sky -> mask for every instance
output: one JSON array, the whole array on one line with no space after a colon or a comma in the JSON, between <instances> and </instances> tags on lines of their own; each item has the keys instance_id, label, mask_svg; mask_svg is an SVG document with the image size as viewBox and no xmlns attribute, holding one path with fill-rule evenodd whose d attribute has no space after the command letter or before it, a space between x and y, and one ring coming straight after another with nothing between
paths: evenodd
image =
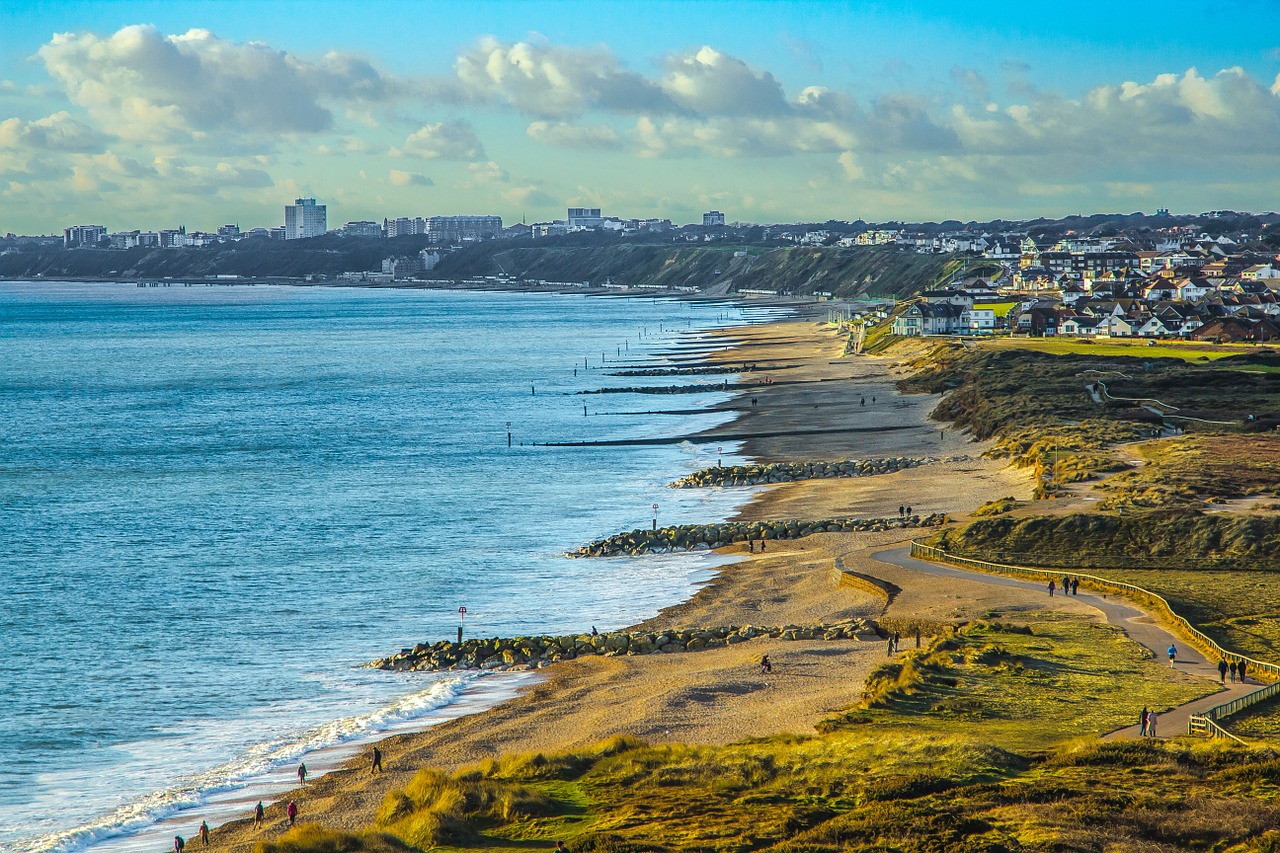
<instances>
[{"instance_id":1,"label":"sky","mask_svg":"<svg viewBox=\"0 0 1280 853\"><path fill-rule=\"evenodd\" d=\"M329 224L403 216L499 214L508 222L562 219L568 206L602 207L606 215L691 222L713 208L741 222L1015 219L1097 212L1280 209L1280 0L1030 3L721 2L714 0L359 2L172 2L3 0L0 4L0 233L54 233L71 224L104 224L111 230L277 226L293 197L313 196L328 206Z\"/></svg>"}]
</instances>

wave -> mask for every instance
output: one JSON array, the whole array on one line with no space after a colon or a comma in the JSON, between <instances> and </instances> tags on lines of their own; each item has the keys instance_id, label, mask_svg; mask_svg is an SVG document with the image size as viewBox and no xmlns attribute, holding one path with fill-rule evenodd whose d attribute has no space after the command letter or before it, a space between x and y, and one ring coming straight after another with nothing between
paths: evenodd
<instances>
[{"instance_id":1,"label":"wave","mask_svg":"<svg viewBox=\"0 0 1280 853\"><path fill-rule=\"evenodd\" d=\"M110 813L77 827L44 835L13 847L14 853L73 853L108 839L128 835L151 826L182 810L198 806L211 795L245 788L254 780L283 765L292 763L309 753L369 736L423 716L457 701L465 689L480 674L466 673L436 681L428 688L402 697L370 713L340 719L287 737L254 744L234 759L203 772L178 779L173 785L130 801Z\"/></svg>"}]
</instances>

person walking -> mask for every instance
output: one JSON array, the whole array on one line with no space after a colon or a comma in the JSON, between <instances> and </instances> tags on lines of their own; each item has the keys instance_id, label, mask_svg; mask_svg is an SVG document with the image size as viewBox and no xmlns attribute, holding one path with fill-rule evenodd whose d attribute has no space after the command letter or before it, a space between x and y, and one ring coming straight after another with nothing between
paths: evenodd
<instances>
[{"instance_id":1,"label":"person walking","mask_svg":"<svg viewBox=\"0 0 1280 853\"><path fill-rule=\"evenodd\" d=\"M906 511L905 505L900 505L898 510L900 518L905 517Z\"/></svg>"},{"instance_id":2,"label":"person walking","mask_svg":"<svg viewBox=\"0 0 1280 853\"><path fill-rule=\"evenodd\" d=\"M209 844L209 838L210 830L207 821L203 821L199 829L199 836L202 842L202 846L207 847Z\"/></svg>"},{"instance_id":3,"label":"person walking","mask_svg":"<svg viewBox=\"0 0 1280 853\"><path fill-rule=\"evenodd\" d=\"M297 770L297 774L300 785L305 785L307 776L307 769L305 763L300 763L300 764Z\"/></svg>"},{"instance_id":4,"label":"person walking","mask_svg":"<svg viewBox=\"0 0 1280 853\"><path fill-rule=\"evenodd\" d=\"M295 825L298 812L298 807L295 800L290 800L286 808L286 813L290 827Z\"/></svg>"},{"instance_id":5,"label":"person walking","mask_svg":"<svg viewBox=\"0 0 1280 853\"><path fill-rule=\"evenodd\" d=\"M1144 737L1147 735L1147 731L1149 712L1147 706L1144 706L1140 714L1140 719L1139 723L1140 729L1140 737Z\"/></svg>"},{"instance_id":6,"label":"person walking","mask_svg":"<svg viewBox=\"0 0 1280 853\"><path fill-rule=\"evenodd\" d=\"M912 517L913 513L912 507L909 504L906 509L906 515L908 518Z\"/></svg>"},{"instance_id":7,"label":"person walking","mask_svg":"<svg viewBox=\"0 0 1280 853\"><path fill-rule=\"evenodd\" d=\"M371 775L383 772L382 759L382 754L379 748L375 745L372 750L372 754Z\"/></svg>"},{"instance_id":8,"label":"person walking","mask_svg":"<svg viewBox=\"0 0 1280 853\"><path fill-rule=\"evenodd\" d=\"M1152 711L1148 716L1147 731L1147 736L1153 738L1157 737L1157 715Z\"/></svg>"},{"instance_id":9,"label":"person walking","mask_svg":"<svg viewBox=\"0 0 1280 853\"><path fill-rule=\"evenodd\" d=\"M1071 587L1071 581L1070 576L1064 575L1062 579L1062 590L1064 595L1070 595Z\"/></svg>"},{"instance_id":10,"label":"person walking","mask_svg":"<svg viewBox=\"0 0 1280 853\"><path fill-rule=\"evenodd\" d=\"M1232 683L1236 682L1237 678L1237 662L1231 661L1229 665L1229 669L1230 679Z\"/></svg>"},{"instance_id":11,"label":"person walking","mask_svg":"<svg viewBox=\"0 0 1280 853\"><path fill-rule=\"evenodd\" d=\"M1079 581L1079 577L1072 578L1072 587L1071 594L1074 596L1078 595Z\"/></svg>"},{"instance_id":12,"label":"person walking","mask_svg":"<svg viewBox=\"0 0 1280 853\"><path fill-rule=\"evenodd\" d=\"M1048 593L1051 598L1053 597L1055 592L1056 586L1055 582L1052 578L1048 583Z\"/></svg>"},{"instance_id":13,"label":"person walking","mask_svg":"<svg viewBox=\"0 0 1280 853\"><path fill-rule=\"evenodd\" d=\"M890 636L887 641L887 656L892 657L894 650L894 644L892 636Z\"/></svg>"},{"instance_id":14,"label":"person walking","mask_svg":"<svg viewBox=\"0 0 1280 853\"><path fill-rule=\"evenodd\" d=\"M264 825L265 819L265 809L262 801L259 801L256 806L255 811L255 815L253 824L254 828L260 828Z\"/></svg>"},{"instance_id":15,"label":"person walking","mask_svg":"<svg viewBox=\"0 0 1280 853\"><path fill-rule=\"evenodd\" d=\"M895 631L892 638L893 645L895 653L900 650L900 633Z\"/></svg>"},{"instance_id":16,"label":"person walking","mask_svg":"<svg viewBox=\"0 0 1280 853\"><path fill-rule=\"evenodd\" d=\"M1239 677L1240 683L1244 684L1247 683L1246 674L1246 663L1243 659L1238 662L1237 670Z\"/></svg>"},{"instance_id":17,"label":"person walking","mask_svg":"<svg viewBox=\"0 0 1280 853\"><path fill-rule=\"evenodd\" d=\"M1172 644L1167 648L1167 654L1171 668L1175 665L1177 653L1176 645Z\"/></svg>"},{"instance_id":18,"label":"person walking","mask_svg":"<svg viewBox=\"0 0 1280 853\"><path fill-rule=\"evenodd\" d=\"M1228 670L1228 664L1225 659L1221 659L1217 667L1220 675L1220 682L1224 685L1226 682L1226 677Z\"/></svg>"},{"instance_id":19,"label":"person walking","mask_svg":"<svg viewBox=\"0 0 1280 853\"><path fill-rule=\"evenodd\" d=\"M185 847L185 839L180 835L176 835L174 838L173 847L174 853L182 853Z\"/></svg>"},{"instance_id":20,"label":"person walking","mask_svg":"<svg viewBox=\"0 0 1280 853\"><path fill-rule=\"evenodd\" d=\"M761 674L768 674L772 672L772 665L769 657L767 654L762 656L760 663L760 670Z\"/></svg>"}]
</instances>

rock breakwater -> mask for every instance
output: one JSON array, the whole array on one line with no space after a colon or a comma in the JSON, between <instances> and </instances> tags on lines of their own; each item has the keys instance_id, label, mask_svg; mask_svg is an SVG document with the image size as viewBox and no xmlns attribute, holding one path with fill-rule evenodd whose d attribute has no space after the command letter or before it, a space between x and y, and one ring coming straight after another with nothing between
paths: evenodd
<instances>
[{"instance_id":1,"label":"rock breakwater","mask_svg":"<svg viewBox=\"0 0 1280 853\"><path fill-rule=\"evenodd\" d=\"M713 375L741 373L754 371L755 367L746 365L740 366L723 365L717 366L682 367L664 368L648 368L617 371L605 374L609 376L624 377L656 377L694 375Z\"/></svg>"},{"instance_id":2,"label":"rock breakwater","mask_svg":"<svg viewBox=\"0 0 1280 853\"><path fill-rule=\"evenodd\" d=\"M852 619L839 622L810 625L756 626L725 626L647 631L613 632L556 636L549 635L464 640L461 644L446 640L403 649L398 654L371 662L369 667L393 671L522 670L537 669L559 661L588 656L625 656L685 652L724 647L759 638L768 637L785 641L846 640L879 641L883 634L872 621Z\"/></svg>"},{"instance_id":3,"label":"rock breakwater","mask_svg":"<svg viewBox=\"0 0 1280 853\"><path fill-rule=\"evenodd\" d=\"M880 459L789 462L711 467L698 470L670 484L671 488L690 488L724 486L749 486L814 479L850 478L887 474L940 461L958 461L953 457L943 460L935 458L890 457Z\"/></svg>"},{"instance_id":4,"label":"rock breakwater","mask_svg":"<svg viewBox=\"0 0 1280 853\"><path fill-rule=\"evenodd\" d=\"M947 521L945 514L931 514L922 516L917 514L906 518L876 518L868 519L838 518L819 520L782 520L670 526L656 529L637 529L603 538L566 554L571 557L628 556L656 553L709 550L738 542L753 540L792 540L818 533L868 531L939 526Z\"/></svg>"},{"instance_id":5,"label":"rock breakwater","mask_svg":"<svg viewBox=\"0 0 1280 853\"><path fill-rule=\"evenodd\" d=\"M618 393L651 394L676 394L699 393L740 389L748 387L756 387L758 383L749 385L740 383L731 385L727 380L723 383L715 384L708 383L688 385L611 387L578 391L573 393L580 395L611 394Z\"/></svg>"}]
</instances>

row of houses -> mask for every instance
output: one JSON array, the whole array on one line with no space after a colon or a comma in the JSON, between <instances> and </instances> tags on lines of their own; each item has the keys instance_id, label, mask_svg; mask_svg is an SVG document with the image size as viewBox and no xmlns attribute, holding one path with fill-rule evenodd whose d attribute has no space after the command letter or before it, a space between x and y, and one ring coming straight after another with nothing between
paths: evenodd
<instances>
[{"instance_id":1,"label":"row of houses","mask_svg":"<svg viewBox=\"0 0 1280 853\"><path fill-rule=\"evenodd\" d=\"M1128 338L1153 338L1176 337L1194 340L1270 342L1280 336L1280 294L1269 285L1277 280L1250 280L1237 278L1214 283L1188 275L1158 276L1138 284L1095 288L1090 293L1079 287L1068 287L1057 293L1011 298L992 293L989 288L960 288L925 292L899 311L891 326L894 334L905 336L934 335L983 335L999 331L1040 336Z\"/></svg>"}]
</instances>

